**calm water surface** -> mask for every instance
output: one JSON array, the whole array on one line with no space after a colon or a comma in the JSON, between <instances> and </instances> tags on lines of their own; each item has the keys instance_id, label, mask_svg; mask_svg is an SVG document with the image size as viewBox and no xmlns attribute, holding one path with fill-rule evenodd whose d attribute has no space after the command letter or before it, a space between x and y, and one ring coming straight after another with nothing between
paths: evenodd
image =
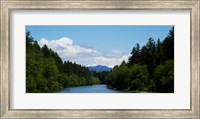
<instances>
[{"instance_id":1,"label":"calm water surface","mask_svg":"<svg viewBox=\"0 0 200 119\"><path fill-rule=\"evenodd\" d=\"M107 85L105 85L101 84L103 85L99 85L85 86L75 87L63 89L57 92L60 93L124 93L121 91L114 90L107 88Z\"/></svg>"}]
</instances>

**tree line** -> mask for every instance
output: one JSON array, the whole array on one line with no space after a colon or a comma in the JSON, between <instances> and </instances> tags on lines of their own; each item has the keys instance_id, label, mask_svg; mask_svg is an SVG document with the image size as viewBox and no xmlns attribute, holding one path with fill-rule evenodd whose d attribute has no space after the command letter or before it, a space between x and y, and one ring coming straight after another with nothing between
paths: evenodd
<instances>
[{"instance_id":1,"label":"tree line","mask_svg":"<svg viewBox=\"0 0 200 119\"><path fill-rule=\"evenodd\" d=\"M120 66L115 66L111 72L106 76L106 84L107 84L109 88L126 91L133 92L156 92L169 93L174 92L174 27L172 27L168 34L162 42L161 42L159 38L156 43L153 38L149 38L147 43L145 45L140 48L140 45L137 43L133 48L130 56L128 62L123 61Z\"/></svg>"},{"instance_id":2,"label":"tree line","mask_svg":"<svg viewBox=\"0 0 200 119\"><path fill-rule=\"evenodd\" d=\"M119 66L116 65L111 72L105 71L100 72L90 71L87 67L68 61L62 61L58 54L49 48L45 45L41 48L31 35L29 31L26 32L26 93L45 93L54 92L60 89L69 87L84 86L82 85L106 84L109 88L131 92L156 92L169 93L174 92L174 27L172 27L168 34L161 43L160 38L155 42L153 38L149 38L147 43L142 47L137 43L133 48L131 52L131 56L129 57L128 62L123 61Z\"/></svg>"},{"instance_id":3,"label":"tree line","mask_svg":"<svg viewBox=\"0 0 200 119\"><path fill-rule=\"evenodd\" d=\"M57 91L57 90L69 87L73 87L86 85L90 85L99 84L100 82L99 78L94 77L92 72L89 71L87 67L68 61L63 62L56 52L55 52L49 48L45 45L41 48L31 35L29 31L27 31L26 34L26 92L29 93L48 93Z\"/></svg>"},{"instance_id":4,"label":"tree line","mask_svg":"<svg viewBox=\"0 0 200 119\"><path fill-rule=\"evenodd\" d=\"M110 71L102 71L98 72L94 71L90 71L93 73L94 77L97 77L101 82L101 84L106 84L106 77Z\"/></svg>"}]
</instances>

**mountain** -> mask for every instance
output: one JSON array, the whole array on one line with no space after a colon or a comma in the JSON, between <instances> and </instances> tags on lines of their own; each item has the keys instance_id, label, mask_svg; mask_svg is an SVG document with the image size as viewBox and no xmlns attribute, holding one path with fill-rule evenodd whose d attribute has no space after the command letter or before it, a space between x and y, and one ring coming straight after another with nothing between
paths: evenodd
<instances>
[{"instance_id":1,"label":"mountain","mask_svg":"<svg viewBox=\"0 0 200 119\"><path fill-rule=\"evenodd\" d=\"M96 66L90 66L87 68L91 71L101 72L102 71L111 71L113 69L106 66L98 65Z\"/></svg>"}]
</instances>

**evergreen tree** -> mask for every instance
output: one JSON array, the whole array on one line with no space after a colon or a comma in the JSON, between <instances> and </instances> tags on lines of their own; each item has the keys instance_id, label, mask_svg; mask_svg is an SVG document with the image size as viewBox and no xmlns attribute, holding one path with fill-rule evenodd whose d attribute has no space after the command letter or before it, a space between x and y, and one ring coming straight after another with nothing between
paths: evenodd
<instances>
[{"instance_id":1,"label":"evergreen tree","mask_svg":"<svg viewBox=\"0 0 200 119\"><path fill-rule=\"evenodd\" d=\"M136 44L133 48L127 64L123 61L120 66L115 66L111 72L106 76L106 82L109 88L112 88L120 90L131 91L137 91L158 92L167 93L174 92L174 38L174 27L172 27L165 39L164 39L162 43L159 38L156 43L153 38L149 38L147 43L140 49L140 48L139 44Z\"/></svg>"},{"instance_id":2,"label":"evergreen tree","mask_svg":"<svg viewBox=\"0 0 200 119\"><path fill-rule=\"evenodd\" d=\"M140 47L138 43L137 43L135 47L133 47L131 54L132 55L129 59L129 60L128 64L131 65L139 63L140 59L139 60L140 51Z\"/></svg>"},{"instance_id":3,"label":"evergreen tree","mask_svg":"<svg viewBox=\"0 0 200 119\"><path fill-rule=\"evenodd\" d=\"M52 51L54 50L49 49L47 45L44 45L41 49L38 44L30 34L29 30L27 33L26 31L26 92L29 93L45 93L55 92L56 90L68 87L80 86L85 85L90 85L99 84L100 80L99 79L94 77L90 71L85 67L69 61L65 61L63 62L56 52Z\"/></svg>"}]
</instances>

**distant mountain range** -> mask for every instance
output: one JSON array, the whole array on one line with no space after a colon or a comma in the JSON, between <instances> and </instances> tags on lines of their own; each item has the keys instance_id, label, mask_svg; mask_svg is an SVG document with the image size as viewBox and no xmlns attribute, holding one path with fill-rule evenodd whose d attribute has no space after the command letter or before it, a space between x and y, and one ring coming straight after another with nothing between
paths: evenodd
<instances>
[{"instance_id":1,"label":"distant mountain range","mask_svg":"<svg viewBox=\"0 0 200 119\"><path fill-rule=\"evenodd\" d=\"M102 71L111 71L113 69L106 66L98 65L96 66L90 66L87 68L91 71L101 72Z\"/></svg>"}]
</instances>

